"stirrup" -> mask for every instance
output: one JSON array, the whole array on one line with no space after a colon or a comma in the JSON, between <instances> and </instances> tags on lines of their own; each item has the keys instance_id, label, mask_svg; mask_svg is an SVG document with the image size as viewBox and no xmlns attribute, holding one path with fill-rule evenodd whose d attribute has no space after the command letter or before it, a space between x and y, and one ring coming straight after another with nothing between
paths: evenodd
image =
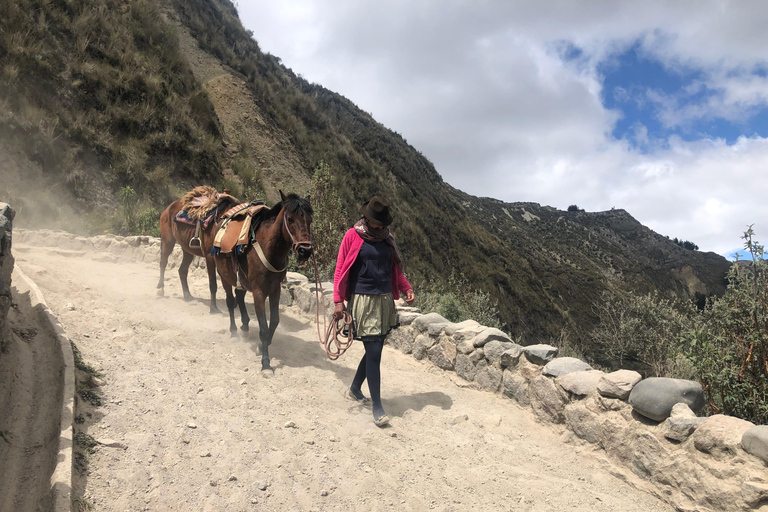
<instances>
[{"instance_id":1,"label":"stirrup","mask_svg":"<svg viewBox=\"0 0 768 512\"><path fill-rule=\"evenodd\" d=\"M192 249L200 249L201 247L201 242L199 237L192 237L194 238L190 239L189 246Z\"/></svg>"}]
</instances>

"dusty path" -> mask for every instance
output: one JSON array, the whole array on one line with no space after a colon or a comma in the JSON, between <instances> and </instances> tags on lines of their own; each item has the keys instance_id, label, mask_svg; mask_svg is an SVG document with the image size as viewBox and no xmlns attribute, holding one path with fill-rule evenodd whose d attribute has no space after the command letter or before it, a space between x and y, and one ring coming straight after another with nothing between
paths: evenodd
<instances>
[{"instance_id":1,"label":"dusty path","mask_svg":"<svg viewBox=\"0 0 768 512\"><path fill-rule=\"evenodd\" d=\"M210 316L205 301L183 302L175 270L167 273L166 298L155 297L156 263L114 263L114 256L27 247L17 242L13 247L18 266L36 282L85 361L104 372L106 381L99 391L104 405L92 409L81 426L96 439L113 439L127 448L97 446L78 482L94 510L112 511L393 510L491 510L671 512L671 507L626 483L599 452L553 427L537 423L530 412L497 395L458 387L448 374L388 347L384 348L382 394L392 427L380 430L372 424L370 410L343 398L363 349L357 343L337 362L329 362L317 341L311 319L291 308L283 308L281 322L271 349L275 371L271 379L262 375L254 339L229 338L228 321L223 315ZM197 297L208 296L203 270L195 270L190 275L191 291Z\"/></svg>"}]
</instances>

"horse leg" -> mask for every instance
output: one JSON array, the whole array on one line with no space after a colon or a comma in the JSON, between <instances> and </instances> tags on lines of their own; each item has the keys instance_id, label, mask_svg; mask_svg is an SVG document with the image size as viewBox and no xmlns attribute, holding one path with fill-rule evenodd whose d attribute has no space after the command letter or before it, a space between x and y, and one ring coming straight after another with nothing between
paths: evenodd
<instances>
[{"instance_id":1,"label":"horse leg","mask_svg":"<svg viewBox=\"0 0 768 512\"><path fill-rule=\"evenodd\" d=\"M226 299L226 303L230 318L230 333L231 337L237 336L237 327L235 321L235 304L236 300L232 290L232 286L223 281L222 280L223 287L225 291Z\"/></svg>"},{"instance_id":2,"label":"horse leg","mask_svg":"<svg viewBox=\"0 0 768 512\"><path fill-rule=\"evenodd\" d=\"M261 292L254 291L254 305L256 314L259 324L259 335L261 344L262 366L262 371L271 370L269 353L268 352L268 347L271 342L270 330L266 319L265 302L265 298Z\"/></svg>"},{"instance_id":3,"label":"horse leg","mask_svg":"<svg viewBox=\"0 0 768 512\"><path fill-rule=\"evenodd\" d=\"M182 286L183 294L185 302L193 299L193 298L189 291L187 279L190 265L194 259L194 255L185 251L184 250L182 261L179 267L178 272Z\"/></svg>"},{"instance_id":4,"label":"horse leg","mask_svg":"<svg viewBox=\"0 0 768 512\"><path fill-rule=\"evenodd\" d=\"M269 324L269 340L268 344L271 344L273 337L279 323L279 310L280 296L281 290L279 286L269 296L270 313Z\"/></svg>"},{"instance_id":5,"label":"horse leg","mask_svg":"<svg viewBox=\"0 0 768 512\"><path fill-rule=\"evenodd\" d=\"M216 301L217 286L216 269L215 261L212 256L208 255L205 258L209 282L210 300L210 314L221 313L217 306Z\"/></svg>"},{"instance_id":6,"label":"horse leg","mask_svg":"<svg viewBox=\"0 0 768 512\"><path fill-rule=\"evenodd\" d=\"M247 309L245 302L246 290L237 290L236 288L235 293L236 297L238 306L241 314L241 322L242 320L241 330L245 332L249 332L249 326L250 318L248 314Z\"/></svg>"},{"instance_id":7,"label":"horse leg","mask_svg":"<svg viewBox=\"0 0 768 512\"><path fill-rule=\"evenodd\" d=\"M165 223L162 215L161 218L161 244L160 267L160 277L157 286L157 296L164 296L164 276L170 254L172 254L174 246L176 242L170 227L164 226ZM167 216L164 211L163 215Z\"/></svg>"}]
</instances>

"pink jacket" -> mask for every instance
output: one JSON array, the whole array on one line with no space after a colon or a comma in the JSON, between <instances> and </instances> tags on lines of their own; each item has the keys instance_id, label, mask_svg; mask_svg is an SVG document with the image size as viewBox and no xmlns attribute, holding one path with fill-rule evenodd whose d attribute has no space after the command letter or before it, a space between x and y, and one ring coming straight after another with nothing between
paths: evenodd
<instances>
[{"instance_id":1,"label":"pink jacket","mask_svg":"<svg viewBox=\"0 0 768 512\"><path fill-rule=\"evenodd\" d=\"M340 245L334 277L334 289L333 298L336 303L348 300L350 295L349 286L349 272L358 255L364 241L357 233L354 228L350 228L345 234ZM391 275L392 291L394 299L399 299L401 292L406 292L412 288L399 267L393 261Z\"/></svg>"}]
</instances>

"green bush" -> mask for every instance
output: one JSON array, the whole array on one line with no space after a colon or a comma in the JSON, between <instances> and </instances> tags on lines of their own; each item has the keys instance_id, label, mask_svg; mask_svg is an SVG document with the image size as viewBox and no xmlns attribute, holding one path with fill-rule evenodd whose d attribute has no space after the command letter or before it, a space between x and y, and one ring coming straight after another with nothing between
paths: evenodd
<instances>
[{"instance_id":1,"label":"green bush","mask_svg":"<svg viewBox=\"0 0 768 512\"><path fill-rule=\"evenodd\" d=\"M751 254L753 262L733 265L728 275L728 287L724 297L710 301L700 316L698 324L686 334L685 343L686 354L704 388L711 413L722 413L746 419L758 424L768 424L768 273L763 246L753 239L754 234L751 225L743 236L745 249Z\"/></svg>"},{"instance_id":2,"label":"green bush","mask_svg":"<svg viewBox=\"0 0 768 512\"><path fill-rule=\"evenodd\" d=\"M666 299L656 294L618 296L604 293L600 302L593 304L593 309L600 322L592 331L590 336L594 343L595 348L602 353L595 355L599 363L605 363L623 368L630 366L649 376L671 376L672 364L677 361L676 367L681 365L676 359L680 348L680 340L693 324L694 309L692 304Z\"/></svg>"},{"instance_id":3,"label":"green bush","mask_svg":"<svg viewBox=\"0 0 768 512\"><path fill-rule=\"evenodd\" d=\"M501 322L499 317L498 302L485 292L474 289L470 286L464 274L453 271L446 283L430 284L422 281L419 286L415 286L417 300L415 305L419 307L423 313L436 312L448 320L456 322L472 319L485 326L501 328Z\"/></svg>"}]
</instances>

